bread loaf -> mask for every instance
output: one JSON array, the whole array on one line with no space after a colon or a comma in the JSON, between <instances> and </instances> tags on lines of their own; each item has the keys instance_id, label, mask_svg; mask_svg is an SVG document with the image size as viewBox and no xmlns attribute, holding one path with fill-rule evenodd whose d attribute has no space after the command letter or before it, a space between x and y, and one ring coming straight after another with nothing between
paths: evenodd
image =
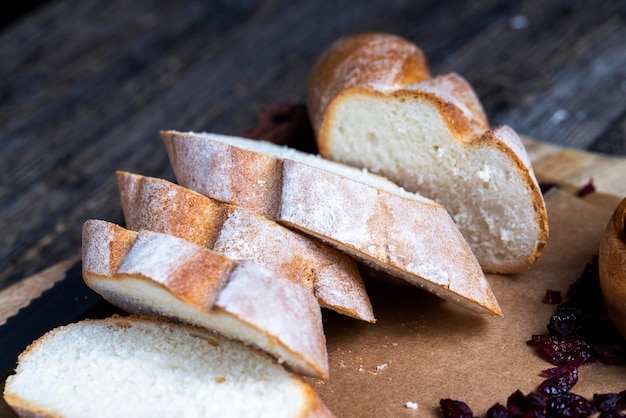
<instances>
[{"instance_id":1,"label":"bread loaf","mask_svg":"<svg viewBox=\"0 0 626 418\"><path fill-rule=\"evenodd\" d=\"M251 260L299 284L314 293L321 305L346 315L370 322L375 322L370 302L356 264L353 259L304 235L286 228L260 215L215 200L164 180L122 172L118 172L117 177L127 229L136 230L148 230L172 235L211 249L230 258Z\"/></svg>"},{"instance_id":2,"label":"bread loaf","mask_svg":"<svg viewBox=\"0 0 626 418\"><path fill-rule=\"evenodd\" d=\"M206 328L255 346L269 353L298 373L323 378L328 377L328 362L319 306L314 296L299 285L251 261L235 261L198 245L170 235L147 231L133 232L108 222L92 220L86 222L83 228L83 274L86 284L114 305L134 314L163 316Z\"/></svg>"},{"instance_id":3,"label":"bread loaf","mask_svg":"<svg viewBox=\"0 0 626 418\"><path fill-rule=\"evenodd\" d=\"M61 417L70 418L183 416L188 417L328 417L333 416L310 387L299 377L290 373L265 354L200 328L171 322L163 319L131 317L113 317L103 320L87 320L52 330L29 346L20 356L15 374L8 377L4 391L6 402L22 417Z\"/></svg>"},{"instance_id":4,"label":"bread loaf","mask_svg":"<svg viewBox=\"0 0 626 418\"><path fill-rule=\"evenodd\" d=\"M213 134L184 133L169 131L162 134L178 183L208 196L262 214L268 218L316 237L369 264L424 288L444 298L458 302L464 306L501 315L500 308L478 263L452 220L441 205L415 194L406 192L382 177L298 151L264 142Z\"/></svg>"},{"instance_id":5,"label":"bread loaf","mask_svg":"<svg viewBox=\"0 0 626 418\"><path fill-rule=\"evenodd\" d=\"M408 190L420 193L440 203L448 210L485 271L493 273L513 273L528 269L539 256L547 241L548 225L544 202L526 152L518 135L506 125L490 129L483 107L469 84L459 74L449 73L430 79L425 60L413 60L407 65L407 57L417 54L413 52L390 54L388 50L407 51L418 48L409 42L388 34L359 34L340 39L325 51L311 71L308 87L308 106L317 136L321 156L381 174ZM421 80L404 74L417 74L424 76Z\"/></svg>"},{"instance_id":6,"label":"bread loaf","mask_svg":"<svg viewBox=\"0 0 626 418\"><path fill-rule=\"evenodd\" d=\"M626 221L626 196L616 208L608 223L603 234L599 251L599 278L601 290L608 314L619 333L626 339Z\"/></svg>"}]
</instances>

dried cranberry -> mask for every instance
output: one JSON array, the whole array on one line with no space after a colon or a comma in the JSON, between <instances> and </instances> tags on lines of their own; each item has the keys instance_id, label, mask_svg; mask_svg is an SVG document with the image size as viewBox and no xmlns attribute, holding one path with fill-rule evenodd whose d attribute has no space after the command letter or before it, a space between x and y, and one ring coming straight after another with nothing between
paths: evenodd
<instances>
[{"instance_id":1,"label":"dried cranberry","mask_svg":"<svg viewBox=\"0 0 626 418\"><path fill-rule=\"evenodd\" d=\"M444 418L473 418L473 413L467 404L463 402L450 399L446 398L439 401L442 413Z\"/></svg>"},{"instance_id":2,"label":"dried cranberry","mask_svg":"<svg viewBox=\"0 0 626 418\"><path fill-rule=\"evenodd\" d=\"M596 409L593 404L583 397L570 392L551 396L547 399L546 415L552 417L584 417L595 413Z\"/></svg>"},{"instance_id":3,"label":"dried cranberry","mask_svg":"<svg viewBox=\"0 0 626 418\"><path fill-rule=\"evenodd\" d=\"M616 412L626 410L626 391L623 391L618 394L611 393L609 394L593 394L593 403L597 410L601 412Z\"/></svg>"},{"instance_id":4,"label":"dried cranberry","mask_svg":"<svg viewBox=\"0 0 626 418\"><path fill-rule=\"evenodd\" d=\"M593 262L587 263L580 277L573 283L569 287L567 294L571 301L582 307L589 307L595 309L605 306L602 296L599 283L599 273L597 263L595 260Z\"/></svg>"},{"instance_id":5,"label":"dried cranberry","mask_svg":"<svg viewBox=\"0 0 626 418\"><path fill-rule=\"evenodd\" d=\"M560 367L556 367L548 369L543 370L540 374L540 376L547 378L558 376L564 373L565 369L569 366L562 366Z\"/></svg>"},{"instance_id":6,"label":"dried cranberry","mask_svg":"<svg viewBox=\"0 0 626 418\"><path fill-rule=\"evenodd\" d=\"M562 295L560 291L556 291L554 290L548 289L545 294L543 302L546 304L555 305L560 304L562 301Z\"/></svg>"},{"instance_id":7,"label":"dried cranberry","mask_svg":"<svg viewBox=\"0 0 626 418\"><path fill-rule=\"evenodd\" d=\"M495 403L492 407L488 409L486 414L486 418L511 418L511 414L510 414L505 406L499 403Z\"/></svg>"},{"instance_id":8,"label":"dried cranberry","mask_svg":"<svg viewBox=\"0 0 626 418\"><path fill-rule=\"evenodd\" d=\"M522 417L542 416L546 406L545 401L540 395L532 392L525 396L520 390L518 390L511 394L507 400L507 411L514 417Z\"/></svg>"},{"instance_id":9,"label":"dried cranberry","mask_svg":"<svg viewBox=\"0 0 626 418\"><path fill-rule=\"evenodd\" d=\"M587 184L582 187L578 190L577 195L579 197L583 197L594 192L595 192L595 187L593 183L593 179L590 178Z\"/></svg>"},{"instance_id":10,"label":"dried cranberry","mask_svg":"<svg viewBox=\"0 0 626 418\"><path fill-rule=\"evenodd\" d=\"M542 382L538 388L539 392L545 395L559 395L567 392L578 382L578 370L576 367L568 368L562 368L562 373L549 378Z\"/></svg>"},{"instance_id":11,"label":"dried cranberry","mask_svg":"<svg viewBox=\"0 0 626 418\"><path fill-rule=\"evenodd\" d=\"M572 336L578 336L584 333L585 327L589 320L590 315L582 308L572 301L568 301L560 304L557 308L555 313L551 317L547 326L550 335L565 337Z\"/></svg>"},{"instance_id":12,"label":"dried cranberry","mask_svg":"<svg viewBox=\"0 0 626 418\"><path fill-rule=\"evenodd\" d=\"M566 337L548 336L543 336L533 335L531 340L526 343L535 347L553 364L559 366L569 366L576 367L589 362L594 359L593 349L583 340Z\"/></svg>"}]
</instances>

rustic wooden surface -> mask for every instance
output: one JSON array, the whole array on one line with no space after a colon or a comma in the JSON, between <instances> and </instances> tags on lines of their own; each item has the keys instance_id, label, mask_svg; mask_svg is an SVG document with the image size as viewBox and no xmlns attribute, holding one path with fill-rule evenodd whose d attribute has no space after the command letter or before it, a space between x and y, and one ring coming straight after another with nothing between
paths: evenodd
<instances>
[{"instance_id":1,"label":"rustic wooden surface","mask_svg":"<svg viewBox=\"0 0 626 418\"><path fill-rule=\"evenodd\" d=\"M337 37L353 32L377 30L396 33L418 43L427 54L434 74L455 71L467 78L478 93L493 124L506 123L525 135L555 144L619 155L626 155L626 2L619 0L597 1L547 0L524 1L488 0L478 2L425 0L407 1L186 1L60 0L47 2L0 29L0 257L0 290L55 263L78 255L81 225L88 217L122 221L113 172L120 169L173 179L166 156L157 134L160 129L206 130L239 135L252 125L259 110L271 103L304 100L306 76L317 56Z\"/></svg>"}]
</instances>

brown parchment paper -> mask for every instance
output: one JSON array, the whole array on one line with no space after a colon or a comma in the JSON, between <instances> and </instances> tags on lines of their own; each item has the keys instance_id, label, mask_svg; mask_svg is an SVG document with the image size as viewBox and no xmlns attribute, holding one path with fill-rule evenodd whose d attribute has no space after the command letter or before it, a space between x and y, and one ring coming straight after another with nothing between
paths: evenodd
<instances>
[{"instance_id":1,"label":"brown parchment paper","mask_svg":"<svg viewBox=\"0 0 626 418\"><path fill-rule=\"evenodd\" d=\"M329 312L324 313L331 377L325 381L307 379L331 410L339 417L399 417L440 416L438 400L447 397L466 402L476 415L484 415L487 409L496 402L506 404L507 397L518 388L525 393L535 390L544 379L538 373L553 366L537 355L525 342L534 334L546 334L546 323L556 307L542 303L546 290L551 289L566 292L569 285L579 277L586 263L598 252L601 235L614 208L593 206L560 190L551 190L546 197L550 229L549 242L541 257L530 271L510 276L490 275L488 279L504 312L504 318L486 316L469 312L395 279L390 279L377 273L365 279L378 323L368 324ZM590 397L595 393L619 392L626 389L626 367L594 363L580 367L579 380L571 392ZM407 402L417 403L417 409L407 408Z\"/></svg>"}]
</instances>

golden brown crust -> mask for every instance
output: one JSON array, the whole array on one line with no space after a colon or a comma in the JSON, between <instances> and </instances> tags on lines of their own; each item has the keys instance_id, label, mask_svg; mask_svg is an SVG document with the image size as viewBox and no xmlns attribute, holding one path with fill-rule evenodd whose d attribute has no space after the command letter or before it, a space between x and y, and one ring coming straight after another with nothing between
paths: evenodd
<instances>
[{"instance_id":1,"label":"golden brown crust","mask_svg":"<svg viewBox=\"0 0 626 418\"><path fill-rule=\"evenodd\" d=\"M411 42L398 36L381 33L362 33L341 38L326 49L311 71L308 82L307 103L312 124L316 132L319 128L327 107L339 93L347 88L358 86L378 89L386 87L393 90L430 78L430 72L423 52Z\"/></svg>"},{"instance_id":2,"label":"golden brown crust","mask_svg":"<svg viewBox=\"0 0 626 418\"><path fill-rule=\"evenodd\" d=\"M222 146L216 146L212 151L211 155L204 155L202 166L198 166L194 173L177 172L177 179L179 184L210 182L214 184L204 186L214 190L216 185L220 185L219 193L211 197L221 201L232 202L235 196L245 204L245 208L273 219L280 202L280 196L276 196L274 192L281 182L281 161L268 156L258 155L252 156L236 147ZM175 131L162 131L161 136L167 151L172 166L176 168L179 159L185 162L196 158L197 147L192 146L196 141L196 135L192 133L183 133ZM246 172L246 176L234 175L234 173ZM231 170L235 165L238 170Z\"/></svg>"},{"instance_id":3,"label":"golden brown crust","mask_svg":"<svg viewBox=\"0 0 626 418\"><path fill-rule=\"evenodd\" d=\"M305 236L282 226L261 216L228 204L217 201L194 191L161 179L142 176L118 171L117 178L127 227L132 230L148 230L172 235L208 248L234 259L249 259L273 270L313 292L323 306L353 317L370 322L375 322L370 302L356 264L350 257Z\"/></svg>"},{"instance_id":4,"label":"golden brown crust","mask_svg":"<svg viewBox=\"0 0 626 418\"><path fill-rule=\"evenodd\" d=\"M133 231L146 230L160 232L179 237L202 246L211 248L219 235L219 231L229 209L227 206L192 191L176 193L176 198L166 201L158 196L174 191L175 185L157 179L136 175L127 172L117 171L116 176L120 193L120 198L127 227ZM209 218L213 222L205 222ZM167 206L172 203L176 206Z\"/></svg>"},{"instance_id":5,"label":"golden brown crust","mask_svg":"<svg viewBox=\"0 0 626 418\"><path fill-rule=\"evenodd\" d=\"M622 336L626 339L626 233L625 229L626 213L626 198L624 198L618 206L612 216L607 225L602 238L599 255L599 269L601 290L604 298L609 316Z\"/></svg>"},{"instance_id":6,"label":"golden brown crust","mask_svg":"<svg viewBox=\"0 0 626 418\"><path fill-rule=\"evenodd\" d=\"M88 261L98 259L97 254L108 264L107 257L117 256L118 252L100 251L108 233L110 246L116 246L119 226L103 221L92 221L85 230L84 245L91 258L83 263L83 276L86 284L102 295L111 303L129 312L140 313L152 312L169 316L199 325L205 324L203 314L212 315L217 310L223 310L231 320L238 320L237 325L246 324L249 330L271 337L273 347L278 347L290 357L286 360L292 369L304 374L324 378L329 374L319 305L313 295L298 285L255 263L232 260L206 248L173 236L149 231L129 232L137 237L121 262L115 261L120 267L116 271L103 274L98 262ZM197 312L192 318L184 316L179 318L177 310L171 307L173 303L149 297L145 300L138 298L124 284L127 280L140 281L153 288L159 287ZM235 331L234 336L242 337Z\"/></svg>"},{"instance_id":7,"label":"golden brown crust","mask_svg":"<svg viewBox=\"0 0 626 418\"><path fill-rule=\"evenodd\" d=\"M93 288L93 279L105 277L118 278L122 275L137 275L148 278L153 271L161 276L159 285L173 292L180 300L210 309L227 280L236 262L209 250L190 243L187 247L179 241L169 239L171 246L165 247L161 238L169 237L145 232L136 233L111 223L103 221L87 221L83 230L83 249L85 256L83 260L83 275L87 284ZM154 260L152 272L146 272L142 262L149 257ZM111 265L118 265L118 269L106 271L99 267L104 263ZM167 257L169 251L177 251L177 258ZM103 244L108 239L106 245L109 251L105 250ZM132 243L129 247L128 242Z\"/></svg>"}]
</instances>

